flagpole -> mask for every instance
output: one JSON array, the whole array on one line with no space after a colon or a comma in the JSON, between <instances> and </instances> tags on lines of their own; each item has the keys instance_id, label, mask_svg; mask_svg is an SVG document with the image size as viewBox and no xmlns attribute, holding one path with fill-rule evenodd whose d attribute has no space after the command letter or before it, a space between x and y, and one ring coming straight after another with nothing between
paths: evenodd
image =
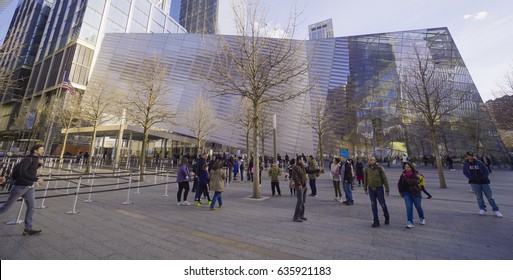
<instances>
[{"instance_id":1,"label":"flagpole","mask_svg":"<svg viewBox=\"0 0 513 280\"><path fill-rule=\"evenodd\" d=\"M47 132L47 136L45 142L45 148L44 146L45 155L48 155L50 151L49 150L49 145L51 141L51 136L53 132L53 129L55 121L55 114L53 109L52 112L52 120L50 124L49 128ZM59 88L56 100L53 101L52 107L54 110L55 106L55 102L56 102L61 99L60 98L62 90L62 82L59 87ZM66 76L67 72L67 71L64 72L63 81Z\"/></svg>"}]
</instances>

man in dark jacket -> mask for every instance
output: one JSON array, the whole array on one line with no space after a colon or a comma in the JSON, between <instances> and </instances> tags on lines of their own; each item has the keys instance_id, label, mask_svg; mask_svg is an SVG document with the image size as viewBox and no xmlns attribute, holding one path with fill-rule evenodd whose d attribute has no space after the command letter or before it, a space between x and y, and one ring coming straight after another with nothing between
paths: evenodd
<instances>
[{"instance_id":1,"label":"man in dark jacket","mask_svg":"<svg viewBox=\"0 0 513 280\"><path fill-rule=\"evenodd\" d=\"M489 174L489 171L485 164L477 159L472 151L468 151L465 156L465 161L463 165L463 172L465 176L469 179L468 183L470 184L476 196L479 208L479 215L486 215L486 205L483 198L483 194L485 195L494 212L497 217L502 218L503 216L500 211L493 198L491 189L489 185L490 181L488 178Z\"/></svg>"},{"instance_id":2,"label":"man in dark jacket","mask_svg":"<svg viewBox=\"0 0 513 280\"><path fill-rule=\"evenodd\" d=\"M6 202L0 208L0 213L6 212L20 197L24 198L27 208L25 218L25 227L22 235L26 236L38 234L42 232L42 230L33 228L32 223L32 217L34 212L35 202L35 193L34 182L41 186L44 182L42 178L37 178L37 170L44 162L38 158L44 154L44 147L38 143L30 149L31 154L26 157L20 162L19 171L15 180L9 196Z\"/></svg>"},{"instance_id":3,"label":"man in dark jacket","mask_svg":"<svg viewBox=\"0 0 513 280\"><path fill-rule=\"evenodd\" d=\"M296 164L292 168L291 175L291 179L293 182L295 190L296 188L297 201L293 221L298 222L302 222L308 219L304 216L305 208L304 204L305 204L307 188L306 183L307 181L305 168L303 164L303 160L302 156L297 156L296 160Z\"/></svg>"}]
</instances>

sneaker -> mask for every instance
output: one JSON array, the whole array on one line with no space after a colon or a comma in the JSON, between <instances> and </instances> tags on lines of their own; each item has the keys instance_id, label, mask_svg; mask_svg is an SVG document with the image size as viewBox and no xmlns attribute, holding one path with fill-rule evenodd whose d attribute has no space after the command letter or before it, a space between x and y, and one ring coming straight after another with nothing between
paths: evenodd
<instances>
[{"instance_id":1,"label":"sneaker","mask_svg":"<svg viewBox=\"0 0 513 280\"><path fill-rule=\"evenodd\" d=\"M186 206L190 205L190 203L186 201L184 201L183 200L182 205Z\"/></svg>"},{"instance_id":2,"label":"sneaker","mask_svg":"<svg viewBox=\"0 0 513 280\"><path fill-rule=\"evenodd\" d=\"M216 209L211 207L210 210L211 211L216 211Z\"/></svg>"},{"instance_id":3,"label":"sneaker","mask_svg":"<svg viewBox=\"0 0 513 280\"><path fill-rule=\"evenodd\" d=\"M496 217L501 218L503 218L503 216L501 212L499 211L495 211Z\"/></svg>"},{"instance_id":4,"label":"sneaker","mask_svg":"<svg viewBox=\"0 0 513 280\"><path fill-rule=\"evenodd\" d=\"M469 189L469 192L472 193L475 191L473 189Z\"/></svg>"},{"instance_id":5,"label":"sneaker","mask_svg":"<svg viewBox=\"0 0 513 280\"><path fill-rule=\"evenodd\" d=\"M425 225L426 223L425 219L421 219L419 223L421 225Z\"/></svg>"},{"instance_id":6,"label":"sneaker","mask_svg":"<svg viewBox=\"0 0 513 280\"><path fill-rule=\"evenodd\" d=\"M301 220L306 221L308 219L305 217L300 217Z\"/></svg>"},{"instance_id":7,"label":"sneaker","mask_svg":"<svg viewBox=\"0 0 513 280\"><path fill-rule=\"evenodd\" d=\"M311 196L313 197L317 197L317 194L313 195Z\"/></svg>"},{"instance_id":8,"label":"sneaker","mask_svg":"<svg viewBox=\"0 0 513 280\"><path fill-rule=\"evenodd\" d=\"M183 205L181 201L180 201L176 204L179 206Z\"/></svg>"},{"instance_id":9,"label":"sneaker","mask_svg":"<svg viewBox=\"0 0 513 280\"><path fill-rule=\"evenodd\" d=\"M210 199L208 202L208 205L211 205L212 203L212 201Z\"/></svg>"},{"instance_id":10,"label":"sneaker","mask_svg":"<svg viewBox=\"0 0 513 280\"><path fill-rule=\"evenodd\" d=\"M198 202L197 201L195 205L198 207L201 207L202 205L202 203Z\"/></svg>"},{"instance_id":11,"label":"sneaker","mask_svg":"<svg viewBox=\"0 0 513 280\"><path fill-rule=\"evenodd\" d=\"M480 211L479 209L479 215L486 215L486 210L481 209Z\"/></svg>"},{"instance_id":12,"label":"sneaker","mask_svg":"<svg viewBox=\"0 0 513 280\"><path fill-rule=\"evenodd\" d=\"M378 222L374 222L371 227L374 228L380 227L380 223Z\"/></svg>"},{"instance_id":13,"label":"sneaker","mask_svg":"<svg viewBox=\"0 0 513 280\"><path fill-rule=\"evenodd\" d=\"M28 236L40 234L42 231L43 230L34 229L30 229L28 230L24 230L22 234L22 236Z\"/></svg>"},{"instance_id":14,"label":"sneaker","mask_svg":"<svg viewBox=\"0 0 513 280\"><path fill-rule=\"evenodd\" d=\"M412 222L407 222L409 223L405 226L409 229L415 228L414 227L414 226Z\"/></svg>"},{"instance_id":15,"label":"sneaker","mask_svg":"<svg viewBox=\"0 0 513 280\"><path fill-rule=\"evenodd\" d=\"M302 222L304 221L298 218L297 219L293 219L294 222Z\"/></svg>"},{"instance_id":16,"label":"sneaker","mask_svg":"<svg viewBox=\"0 0 513 280\"><path fill-rule=\"evenodd\" d=\"M431 195L427 197L427 199L431 199L433 197Z\"/></svg>"}]
</instances>

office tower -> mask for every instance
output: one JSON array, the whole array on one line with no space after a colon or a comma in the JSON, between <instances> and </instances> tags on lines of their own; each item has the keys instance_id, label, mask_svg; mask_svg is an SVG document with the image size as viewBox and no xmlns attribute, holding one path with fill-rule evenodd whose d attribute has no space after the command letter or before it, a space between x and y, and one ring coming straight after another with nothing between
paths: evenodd
<instances>
[{"instance_id":1,"label":"office tower","mask_svg":"<svg viewBox=\"0 0 513 280\"><path fill-rule=\"evenodd\" d=\"M13 119L15 111L19 109L19 105L24 95L27 84L32 71L39 45L41 41L46 21L50 12L50 6L44 0L30 1L25 0L19 3L15 11L5 38L4 44L1 49L0 64L0 74L2 81L2 85L0 89L0 127L6 127Z\"/></svg>"},{"instance_id":2,"label":"office tower","mask_svg":"<svg viewBox=\"0 0 513 280\"><path fill-rule=\"evenodd\" d=\"M170 14L176 20L190 33L211 34L216 34L218 31L218 26L217 22L218 20L219 0L172 0Z\"/></svg>"},{"instance_id":3,"label":"office tower","mask_svg":"<svg viewBox=\"0 0 513 280\"><path fill-rule=\"evenodd\" d=\"M32 45L30 50L34 51L31 57L33 67L24 92L24 102L30 105L25 106L18 112L11 108L9 113L5 105L1 108L3 111L0 131L12 129L13 119L15 115L27 114L33 111L41 101L51 104L58 98L63 78L68 77L78 91L85 91L91 71L94 67L100 46L105 34L110 33L180 33L187 32L163 10L155 5L155 1L145 0L113 0L109 1L63 0L54 0L45 20L40 17L39 22L44 25L44 30L39 44ZM14 25L10 32L18 34L21 30ZM35 1L24 0L20 6L24 7ZM9 98L4 94L1 100L5 100ZM161 6L167 3L159 2ZM64 97L65 92L59 98Z\"/></svg>"},{"instance_id":4,"label":"office tower","mask_svg":"<svg viewBox=\"0 0 513 280\"><path fill-rule=\"evenodd\" d=\"M308 26L309 32L309 39L312 40L331 38L335 37L334 36L332 19L328 19Z\"/></svg>"}]
</instances>

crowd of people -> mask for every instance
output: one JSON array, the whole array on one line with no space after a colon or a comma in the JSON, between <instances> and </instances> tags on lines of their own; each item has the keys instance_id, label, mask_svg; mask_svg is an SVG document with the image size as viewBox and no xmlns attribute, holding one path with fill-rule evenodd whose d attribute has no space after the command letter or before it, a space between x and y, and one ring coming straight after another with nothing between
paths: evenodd
<instances>
[{"instance_id":1,"label":"crowd of people","mask_svg":"<svg viewBox=\"0 0 513 280\"><path fill-rule=\"evenodd\" d=\"M177 206L191 205L187 200L192 182L196 207L202 207L206 202L212 211L223 206L223 194L225 187L240 176L241 182L254 180L254 172L259 171L260 186L266 158L259 157L259 167L255 166L252 153L247 160L241 157L222 155L209 155L205 153L193 158L188 155L182 157L177 173ZM378 211L378 202L382 210L385 225L390 225L390 215L386 202L390 189L389 181L384 167L373 157L366 159L367 167L362 158L353 159L343 156L333 158L329 168L335 194L335 201L350 206L354 205L353 191L356 184L364 190L365 195L369 197L373 219L372 227L376 228L381 226ZM267 174L270 179L272 196L281 196L280 177L285 175L291 195L295 195L297 199L292 220L297 223L307 221L305 214L305 206L308 189L307 182L310 187L310 197L318 196L316 182L322 171L322 165L311 155L307 157L303 154L290 159L286 153L285 161L278 160L270 163ZM35 202L34 186L43 184L43 179L37 176L37 169L43 164L40 158L44 153L44 149L40 144L31 148L31 154L23 159L13 170L13 181L8 199L0 208L0 213L6 212L18 198L23 197L27 206L23 236L39 234L42 230L33 228L32 221ZM417 213L420 226L427 224L422 204L422 191L426 194L428 199L432 197L425 188L424 177L413 164L404 156L402 163L403 170L397 182L398 192L405 202L406 212L406 227L410 229L414 228L414 207ZM468 179L477 200L480 215L486 215L487 207L483 197L486 197L496 216L502 218L502 214L492 195L489 177L491 171L487 163L478 159L470 150L465 156L463 167L463 173ZM0 184L7 179L0 175ZM213 198L209 197L212 190Z\"/></svg>"}]
</instances>

